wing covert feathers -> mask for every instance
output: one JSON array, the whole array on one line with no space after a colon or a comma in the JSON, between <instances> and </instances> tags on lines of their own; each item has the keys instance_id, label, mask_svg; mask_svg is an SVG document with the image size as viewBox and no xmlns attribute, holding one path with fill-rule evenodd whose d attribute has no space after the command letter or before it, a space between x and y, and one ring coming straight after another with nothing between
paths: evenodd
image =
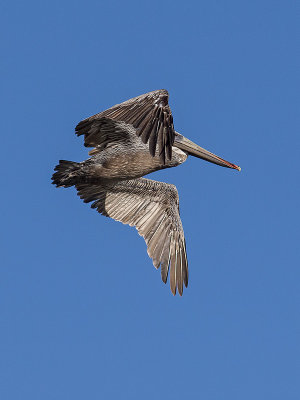
<instances>
[{"instance_id":1,"label":"wing covert feathers","mask_svg":"<svg viewBox=\"0 0 300 400\"><path fill-rule=\"evenodd\" d=\"M172 153L172 146L174 142L175 133L172 114L168 102L168 92L163 89L150 92L128 100L120 104L118 104L102 112L88 118L80 122L75 129L78 136L84 134L86 145L91 146L95 145L93 140L99 125L97 121L104 117L114 120L124 122L132 125L136 129L136 133L144 143L149 143L149 151L152 156L158 155L164 165L167 157L171 161Z\"/></svg>"},{"instance_id":2,"label":"wing covert feathers","mask_svg":"<svg viewBox=\"0 0 300 400\"><path fill-rule=\"evenodd\" d=\"M153 264L157 269L161 266L161 277L165 284L170 270L170 284L172 293L176 295L176 289L181 296L183 292L183 283L187 288L188 282L188 266L184 234L179 214L179 202L177 190L174 185L158 182L143 178L133 180L93 184L77 184L76 186L79 196L87 203L93 201L91 207L97 209L98 212L130 226L135 226L139 233L144 239L147 245L147 249L148 255L152 258Z\"/></svg>"}]
</instances>

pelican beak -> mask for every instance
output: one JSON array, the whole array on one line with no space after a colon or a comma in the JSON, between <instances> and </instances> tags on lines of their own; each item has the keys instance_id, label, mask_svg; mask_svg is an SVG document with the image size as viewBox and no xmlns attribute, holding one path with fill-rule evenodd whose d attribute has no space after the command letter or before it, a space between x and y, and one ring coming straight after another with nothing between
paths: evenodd
<instances>
[{"instance_id":1,"label":"pelican beak","mask_svg":"<svg viewBox=\"0 0 300 400\"><path fill-rule=\"evenodd\" d=\"M194 143L188 139L181 135L176 132L175 141L173 145L184 151L188 154L216 164L225 167L235 169L241 171L240 167L225 160L203 148Z\"/></svg>"}]
</instances>

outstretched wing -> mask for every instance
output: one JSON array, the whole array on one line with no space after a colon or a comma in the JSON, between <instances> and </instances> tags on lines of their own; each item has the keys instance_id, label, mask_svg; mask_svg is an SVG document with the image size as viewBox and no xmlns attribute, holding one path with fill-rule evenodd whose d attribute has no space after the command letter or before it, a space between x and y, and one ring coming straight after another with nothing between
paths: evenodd
<instances>
[{"instance_id":1,"label":"outstretched wing","mask_svg":"<svg viewBox=\"0 0 300 400\"><path fill-rule=\"evenodd\" d=\"M118 104L102 112L88 118L80 122L75 128L77 135L86 134L86 129L90 126L90 122L98 119L102 117L106 117L133 125L136 130L136 134L141 137L143 143L149 142L149 152L154 157L157 151L162 163L165 164L166 156L171 160L172 154L172 146L174 142L175 133L172 114L168 102L168 92L163 89L150 92L128 100L120 104Z\"/></svg>"},{"instance_id":2,"label":"outstretched wing","mask_svg":"<svg viewBox=\"0 0 300 400\"><path fill-rule=\"evenodd\" d=\"M144 237L147 247L148 255L152 258L155 268L161 267L161 273L162 279L166 284L169 268L170 270L170 284L172 292L175 296L177 287L180 295L183 293L183 282L187 288L188 282L188 266L184 234L179 214L179 203L178 194L175 186L142 178L133 180L95 184L77 184L78 195L87 203L93 201L91 207L96 209L101 214L112 218L125 224L136 227L140 235Z\"/></svg>"}]
</instances>

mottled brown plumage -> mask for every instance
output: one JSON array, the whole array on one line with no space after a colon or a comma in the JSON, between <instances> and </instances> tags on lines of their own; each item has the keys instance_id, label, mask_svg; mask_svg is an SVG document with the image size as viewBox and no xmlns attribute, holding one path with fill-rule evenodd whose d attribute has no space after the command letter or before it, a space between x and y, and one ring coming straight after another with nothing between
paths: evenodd
<instances>
[{"instance_id":1,"label":"mottled brown plumage","mask_svg":"<svg viewBox=\"0 0 300 400\"><path fill-rule=\"evenodd\" d=\"M79 195L86 203L92 202L91 206L103 215L137 228L139 234L145 238L148 253L157 269L161 267L162 280L166 283L169 271L171 291L174 295L177 289L181 296L183 292L183 283L187 288L188 280L188 266L184 234L179 214L179 201L176 186L141 178L154 171L179 165L185 161L188 155L193 155L222 166L241 170L238 166L230 163L200 147L187 139L174 130L173 119L168 102L168 92L164 90L157 90L126 101L80 122L76 127L76 135L84 135L84 143L86 147L94 147L89 153L91 158L79 163L62 160L56 167L52 179L54 185L66 187L75 186Z\"/></svg>"}]
</instances>

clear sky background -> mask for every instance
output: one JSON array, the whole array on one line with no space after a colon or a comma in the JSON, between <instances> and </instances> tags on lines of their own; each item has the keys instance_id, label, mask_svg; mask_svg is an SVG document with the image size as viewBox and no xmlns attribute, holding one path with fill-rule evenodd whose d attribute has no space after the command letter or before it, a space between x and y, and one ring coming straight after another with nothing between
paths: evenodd
<instances>
[{"instance_id":1,"label":"clear sky background","mask_svg":"<svg viewBox=\"0 0 300 400\"><path fill-rule=\"evenodd\" d=\"M299 10L295 1L258 0L246 1L52 1L5 1L1 7L1 189L1 200L0 351L0 398L4 400L31 399L175 399L235 400L300 399L299 242L299 118L296 113L299 106ZM165 287L147 255L145 243L134 229L101 216L78 198L74 189L56 189L49 181L59 158L80 161L87 158L87 151L74 133L74 126L84 118L134 96L160 88L168 88L176 129L196 143L241 166L241 173L190 158L180 167L153 174L152 178L176 184L179 192L181 212L187 243L191 281L182 298L172 296L168 283Z\"/></svg>"}]
</instances>

